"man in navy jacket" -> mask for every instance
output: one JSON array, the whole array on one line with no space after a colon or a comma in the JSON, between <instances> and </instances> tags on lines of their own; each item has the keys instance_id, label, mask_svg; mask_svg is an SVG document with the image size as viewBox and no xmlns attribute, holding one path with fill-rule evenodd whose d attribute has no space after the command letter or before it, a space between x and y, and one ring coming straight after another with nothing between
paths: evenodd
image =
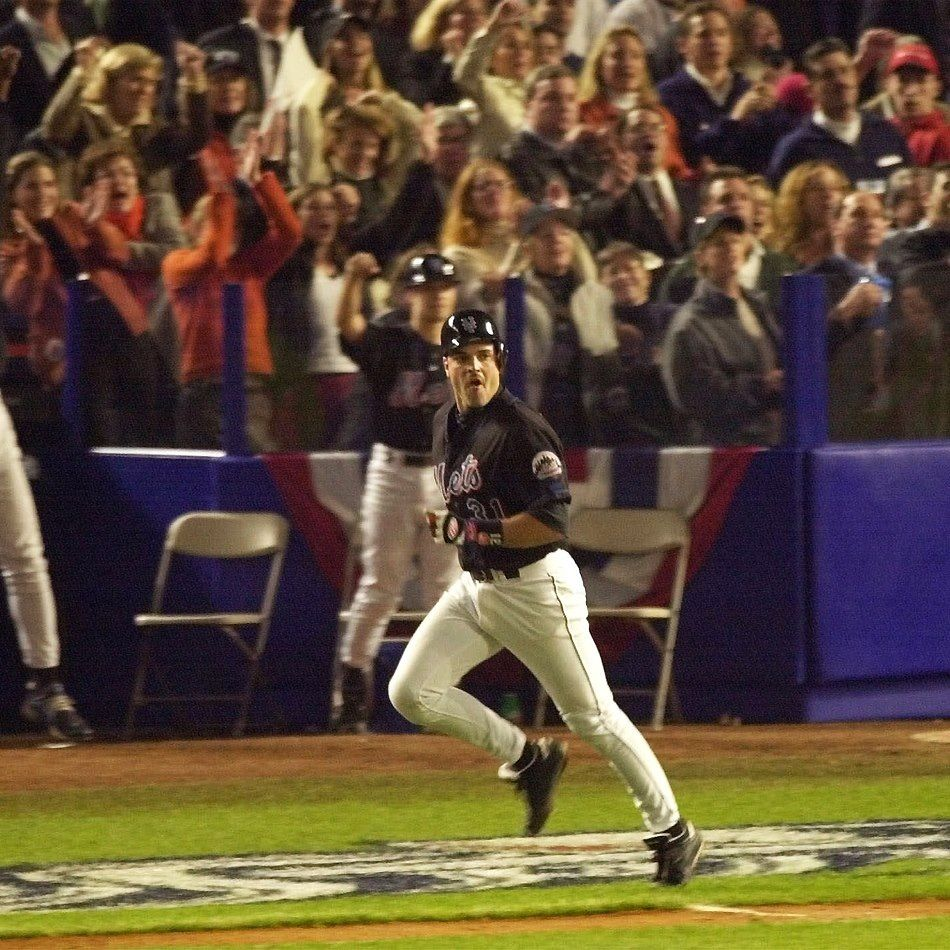
<instances>
[{"instance_id":1,"label":"man in navy jacket","mask_svg":"<svg viewBox=\"0 0 950 950\"><path fill-rule=\"evenodd\" d=\"M897 169L913 163L903 136L890 122L859 111L857 107L859 86L857 72L848 48L841 40L830 38L815 43L805 54L804 65L816 105L813 115L782 139L775 150L767 175L776 186L791 168L805 160L822 160L834 162L853 183L880 183L882 191L888 177Z\"/></svg>"},{"instance_id":2,"label":"man in navy jacket","mask_svg":"<svg viewBox=\"0 0 950 950\"><path fill-rule=\"evenodd\" d=\"M777 108L773 89L764 81L754 84L728 66L734 50L732 22L720 3L706 0L688 6L679 25L679 45L686 63L656 87L662 103L677 119L684 157L691 166L698 167L702 157L707 156L719 164L735 164L751 172L764 172L775 145L794 125L794 119L785 109Z\"/></svg>"}]
</instances>

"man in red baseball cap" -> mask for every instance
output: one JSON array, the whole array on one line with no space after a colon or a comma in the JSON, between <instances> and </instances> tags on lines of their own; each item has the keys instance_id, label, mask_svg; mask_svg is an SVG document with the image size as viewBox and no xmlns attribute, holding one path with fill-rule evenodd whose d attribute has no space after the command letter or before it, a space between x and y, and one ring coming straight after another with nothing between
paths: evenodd
<instances>
[{"instance_id":1,"label":"man in red baseball cap","mask_svg":"<svg viewBox=\"0 0 950 950\"><path fill-rule=\"evenodd\" d=\"M895 47L886 69L885 90L894 106L894 115L891 120L903 134L916 165L929 166L950 159L950 123L945 113L938 106L941 84L939 67L931 48L922 42L909 42Z\"/></svg>"}]
</instances>

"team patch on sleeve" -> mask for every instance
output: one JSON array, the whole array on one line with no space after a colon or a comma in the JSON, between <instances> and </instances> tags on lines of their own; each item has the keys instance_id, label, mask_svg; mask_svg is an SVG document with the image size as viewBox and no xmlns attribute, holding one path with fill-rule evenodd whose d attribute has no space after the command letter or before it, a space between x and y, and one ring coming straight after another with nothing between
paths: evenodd
<instances>
[{"instance_id":1,"label":"team patch on sleeve","mask_svg":"<svg viewBox=\"0 0 950 950\"><path fill-rule=\"evenodd\" d=\"M540 480L551 479L561 477L563 470L562 462L557 454L548 450L537 452L532 461L532 469L534 476Z\"/></svg>"}]
</instances>

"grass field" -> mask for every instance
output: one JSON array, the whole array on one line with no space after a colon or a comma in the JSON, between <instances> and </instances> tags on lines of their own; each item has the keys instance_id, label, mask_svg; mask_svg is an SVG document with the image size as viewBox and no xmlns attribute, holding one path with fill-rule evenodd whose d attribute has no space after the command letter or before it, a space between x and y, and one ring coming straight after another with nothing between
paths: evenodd
<instances>
[{"instance_id":1,"label":"grass field","mask_svg":"<svg viewBox=\"0 0 950 950\"><path fill-rule=\"evenodd\" d=\"M477 935L409 936L352 945L401 948L562 947L805 947L950 946L950 864L934 860L895 861L845 873L830 870L806 874L698 878L684 889L659 889L644 880L550 888L517 888L469 893L361 896L230 906L0 914L0 937L19 942L32 935L48 935L56 948L72 946L67 935L208 930L208 938L166 946L220 946L221 931L263 927L321 926L394 921L484 921ZM97 785L94 774L71 784L66 773L44 781L40 757L0 750L0 766L30 764L34 777L29 786L0 781L0 881L3 867L112 859L348 850L380 842L504 836L516 834L521 822L521 802L494 779L483 758L378 771L368 766L348 771L338 757L347 747L313 738L314 760L310 775L202 776L202 781L149 780L145 756L163 758L162 744L111 747L110 754L129 757L130 784ZM853 741L830 743L818 727L812 748L800 732L790 747L767 729L738 729L703 756L696 732L669 730L656 743L685 813L704 828L883 819L947 819L950 815L950 746L934 747L913 741L911 724L878 735L868 728L854 729ZM492 936L491 920L545 916L583 917L612 912L707 905L731 907L891 901L924 900L936 902L923 920L889 921L776 919L642 928L632 934L600 925L568 934L539 932ZM638 830L638 816L614 774L595 754L576 743L547 833ZM259 942L242 946L292 947L325 946L326 941ZM409 750L444 741L420 736L398 740Z\"/></svg>"}]
</instances>

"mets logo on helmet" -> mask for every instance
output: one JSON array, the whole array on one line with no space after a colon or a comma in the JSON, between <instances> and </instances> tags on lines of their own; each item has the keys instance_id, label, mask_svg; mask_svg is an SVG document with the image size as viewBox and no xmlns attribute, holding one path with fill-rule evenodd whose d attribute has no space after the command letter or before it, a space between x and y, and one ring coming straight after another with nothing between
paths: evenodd
<instances>
[{"instance_id":1,"label":"mets logo on helmet","mask_svg":"<svg viewBox=\"0 0 950 950\"><path fill-rule=\"evenodd\" d=\"M468 333L474 333L477 327L475 317L468 315L461 317L461 324L463 329Z\"/></svg>"},{"instance_id":2,"label":"mets logo on helmet","mask_svg":"<svg viewBox=\"0 0 950 950\"><path fill-rule=\"evenodd\" d=\"M532 469L534 476L540 480L556 478L562 474L562 463L556 453L546 450L537 453L532 460Z\"/></svg>"}]
</instances>

